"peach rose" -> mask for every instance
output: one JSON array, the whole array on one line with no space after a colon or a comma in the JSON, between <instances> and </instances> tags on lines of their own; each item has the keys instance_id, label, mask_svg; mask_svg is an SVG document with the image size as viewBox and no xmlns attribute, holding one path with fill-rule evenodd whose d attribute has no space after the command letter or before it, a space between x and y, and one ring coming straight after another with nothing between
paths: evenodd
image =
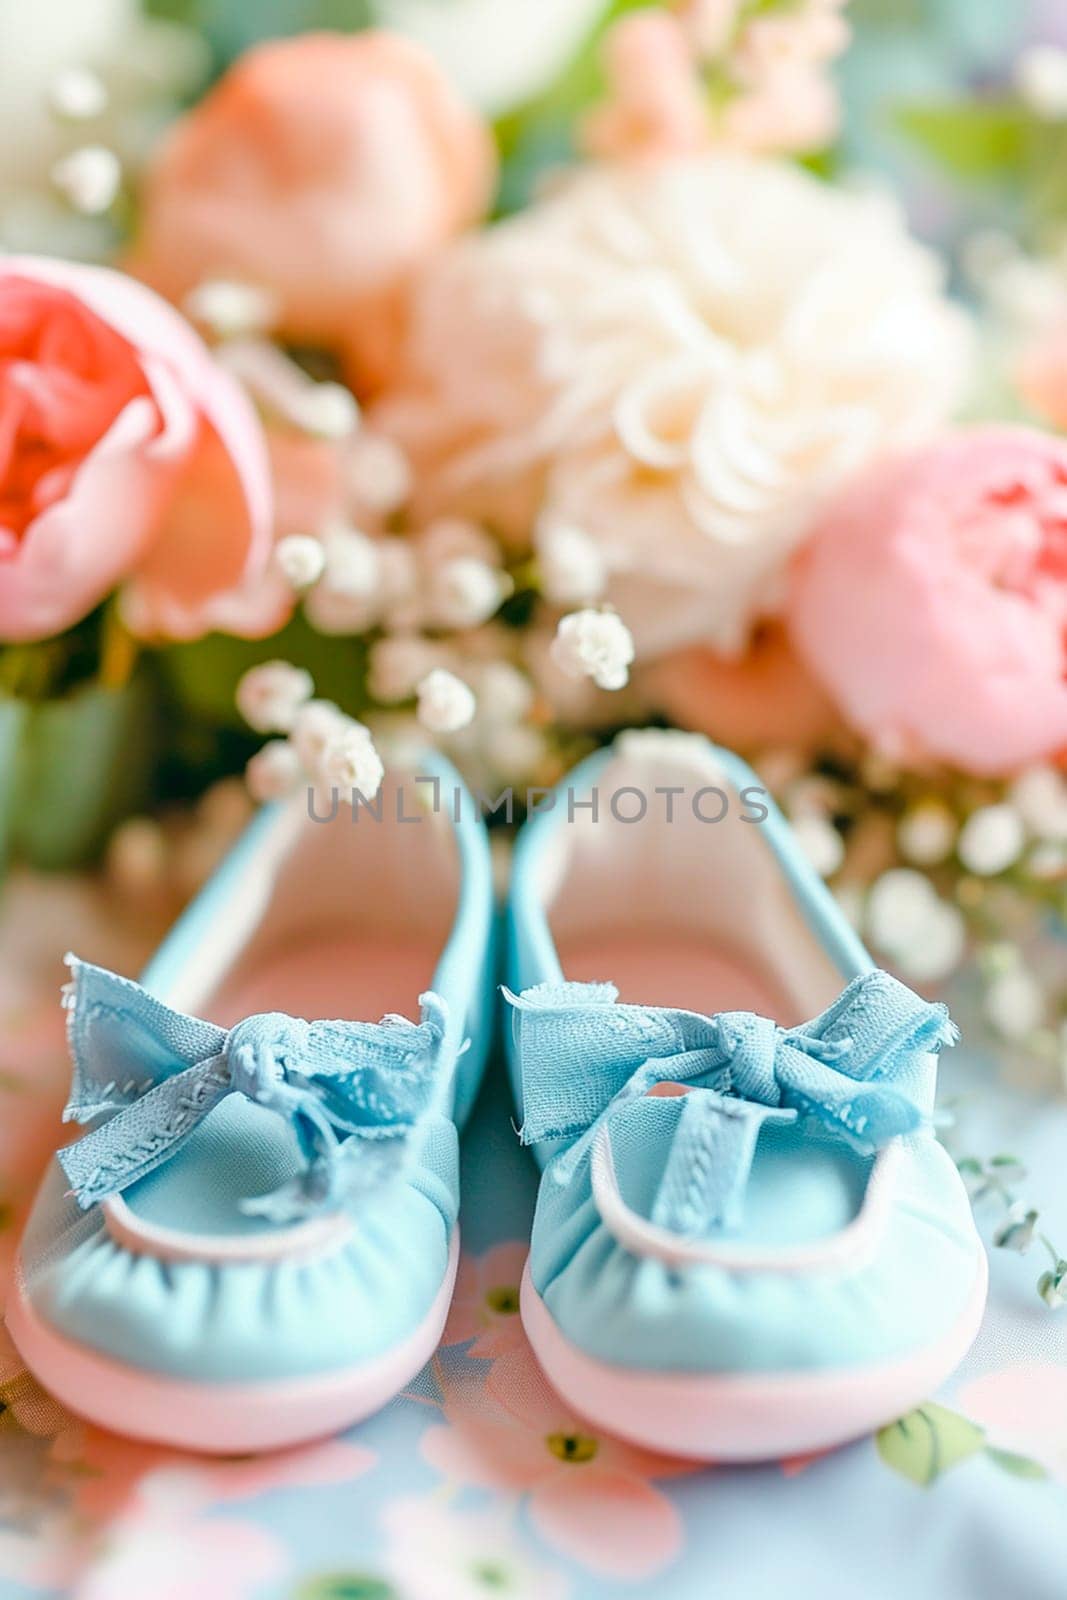
<instances>
[{"instance_id":1,"label":"peach rose","mask_svg":"<svg viewBox=\"0 0 1067 1600\"><path fill-rule=\"evenodd\" d=\"M974 774L999 776L1067 748L1067 443L1033 429L987 426L958 430L920 453L880 463L837 500L797 560L786 607L793 643L853 725L895 759L940 759Z\"/></svg>"},{"instance_id":2,"label":"peach rose","mask_svg":"<svg viewBox=\"0 0 1067 1600\"><path fill-rule=\"evenodd\" d=\"M261 430L243 391L216 365L190 326L145 287L110 270L51 260L10 256L0 260L0 641L28 641L55 634L78 621L120 584L128 583L131 605L143 630L190 635L203 630L203 610L221 593L256 577L269 561L271 506L269 470ZM210 472L227 498L227 514L202 527L183 514L183 498L204 472Z\"/></svg>"},{"instance_id":3,"label":"peach rose","mask_svg":"<svg viewBox=\"0 0 1067 1600\"><path fill-rule=\"evenodd\" d=\"M240 59L209 95L174 127L147 176L133 270L176 302L205 279L234 278L267 289L277 304L278 330L290 338L339 350L356 382L372 380L387 363L398 318L398 292L409 273L439 244L485 214L496 170L492 142L484 124L459 100L428 53L395 35L371 31L351 36L311 34L259 46Z\"/></svg>"}]
</instances>

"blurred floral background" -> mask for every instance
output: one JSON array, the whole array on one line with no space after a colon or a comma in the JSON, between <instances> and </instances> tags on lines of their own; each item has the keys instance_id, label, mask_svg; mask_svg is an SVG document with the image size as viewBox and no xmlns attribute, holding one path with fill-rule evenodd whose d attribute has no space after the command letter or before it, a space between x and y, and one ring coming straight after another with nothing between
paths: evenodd
<instances>
[{"instance_id":1,"label":"blurred floral background","mask_svg":"<svg viewBox=\"0 0 1067 1600\"><path fill-rule=\"evenodd\" d=\"M544 786L617 727L648 722L699 729L747 754L785 806L813 860L880 957L919 987L960 986L1009 1077L1047 1090L1067 1087L1067 440L1067 6L1048 0L687 0L657 6L613 0L160 0L0 0L0 851L39 868L101 860L116 883L175 908L210 869L252 804L310 784L373 793L390 749L438 738L483 791Z\"/></svg>"}]
</instances>

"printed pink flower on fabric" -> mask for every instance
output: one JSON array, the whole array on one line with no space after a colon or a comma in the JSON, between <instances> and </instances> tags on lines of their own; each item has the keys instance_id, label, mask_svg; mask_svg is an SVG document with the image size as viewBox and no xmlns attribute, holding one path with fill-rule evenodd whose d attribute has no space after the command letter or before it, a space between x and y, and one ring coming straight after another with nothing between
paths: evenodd
<instances>
[{"instance_id":1,"label":"printed pink flower on fabric","mask_svg":"<svg viewBox=\"0 0 1067 1600\"><path fill-rule=\"evenodd\" d=\"M214 1504L245 1502L271 1492L293 1488L311 1488L354 1481L376 1465L377 1456L364 1447L340 1439L254 1457L213 1462L160 1446L125 1439L94 1427L85 1427L79 1436L66 1435L58 1453L74 1471L75 1506L80 1517L102 1525L140 1503L167 1499L170 1504L180 1503L189 1511L206 1510Z\"/></svg>"},{"instance_id":2,"label":"printed pink flower on fabric","mask_svg":"<svg viewBox=\"0 0 1067 1600\"><path fill-rule=\"evenodd\" d=\"M145 287L105 268L11 255L0 260L0 642L45 638L74 624L118 586L130 582L137 620L145 629L177 635L203 632L202 611L216 596L256 576L269 561L271 510L269 470L262 435L249 401L180 316ZM207 523L182 513L183 495L208 471L224 497Z\"/></svg>"},{"instance_id":3,"label":"printed pink flower on fabric","mask_svg":"<svg viewBox=\"0 0 1067 1600\"><path fill-rule=\"evenodd\" d=\"M550 1546L589 1569L606 1576L635 1581L660 1571L679 1554L683 1527L677 1510L652 1481L689 1472L693 1465L658 1456L590 1430L552 1390L526 1344L509 1351L493 1364L484 1380L441 1370L446 1424L428 1427L419 1444L425 1459L447 1477L465 1485L526 1496L531 1523Z\"/></svg>"},{"instance_id":4,"label":"printed pink flower on fabric","mask_svg":"<svg viewBox=\"0 0 1067 1600\"><path fill-rule=\"evenodd\" d=\"M453 1299L442 1342L447 1346L473 1341L467 1353L474 1357L494 1359L523 1344L524 1338L519 1311L519 1292L528 1246L518 1241L498 1244L480 1256L462 1256Z\"/></svg>"},{"instance_id":5,"label":"printed pink flower on fabric","mask_svg":"<svg viewBox=\"0 0 1067 1600\"><path fill-rule=\"evenodd\" d=\"M827 514L796 562L787 607L791 637L802 656L854 727L896 760L942 760L979 775L1004 775L1067 748L1067 443L1035 429L988 426L957 430L923 452L882 463L853 483Z\"/></svg>"},{"instance_id":6,"label":"printed pink flower on fabric","mask_svg":"<svg viewBox=\"0 0 1067 1600\"><path fill-rule=\"evenodd\" d=\"M382 1521L387 1540L383 1564L403 1600L488 1600L499 1593L511 1600L566 1600L572 1589L565 1575L531 1561L517 1539L506 1508L459 1512L434 1500L406 1497L392 1500L383 1511Z\"/></svg>"},{"instance_id":7,"label":"printed pink flower on fabric","mask_svg":"<svg viewBox=\"0 0 1067 1600\"><path fill-rule=\"evenodd\" d=\"M967 1384L956 1397L961 1410L988 1431L992 1445L1005 1448L1036 1460L1052 1476L1067 1484L1067 1364L1035 1361L992 1371Z\"/></svg>"},{"instance_id":8,"label":"printed pink flower on fabric","mask_svg":"<svg viewBox=\"0 0 1067 1600\"><path fill-rule=\"evenodd\" d=\"M192 1517L172 1515L163 1509L125 1519L111 1529L108 1541L79 1579L76 1591L79 1600L130 1600L133 1596L150 1595L156 1600L187 1600L194 1595L200 1600L246 1600L261 1592L262 1586L283 1574L290 1559L286 1547L276 1535L262 1526L228 1517Z\"/></svg>"}]
</instances>

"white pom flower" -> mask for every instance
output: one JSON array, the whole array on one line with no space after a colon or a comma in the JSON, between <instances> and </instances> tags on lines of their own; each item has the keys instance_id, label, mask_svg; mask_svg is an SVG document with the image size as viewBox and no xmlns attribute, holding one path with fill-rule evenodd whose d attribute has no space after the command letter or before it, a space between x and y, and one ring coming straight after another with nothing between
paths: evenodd
<instances>
[{"instance_id":1,"label":"white pom flower","mask_svg":"<svg viewBox=\"0 0 1067 1600\"><path fill-rule=\"evenodd\" d=\"M264 663L248 670L239 680L236 693L237 707L247 723L259 733L291 731L300 708L311 698L314 687L312 678L306 670L284 661L276 660Z\"/></svg>"},{"instance_id":2,"label":"white pom flower","mask_svg":"<svg viewBox=\"0 0 1067 1600\"><path fill-rule=\"evenodd\" d=\"M247 763L245 773L248 791L257 802L268 802L285 798L296 790L304 773L299 755L292 743L284 739L276 739L267 742Z\"/></svg>"},{"instance_id":3,"label":"white pom flower","mask_svg":"<svg viewBox=\"0 0 1067 1600\"><path fill-rule=\"evenodd\" d=\"M445 250L419 281L402 372L376 403L375 423L405 446L414 465L414 512L421 520L457 513L484 521L517 547L530 543L540 520L579 529L597 545L609 581L603 594L628 618L643 657L692 643L740 648L754 618L779 604L786 565L828 501L851 475L885 452L913 447L940 429L967 381L969 342L967 316L943 295L943 264L908 236L899 211L884 196L824 183L782 161L740 159L720 152L687 160L585 166L522 212Z\"/></svg>"},{"instance_id":4,"label":"white pom flower","mask_svg":"<svg viewBox=\"0 0 1067 1600\"><path fill-rule=\"evenodd\" d=\"M350 719L345 716L333 702L313 699L300 708L293 722L291 737L305 772L312 777L317 776L324 750L350 723Z\"/></svg>"},{"instance_id":5,"label":"white pom flower","mask_svg":"<svg viewBox=\"0 0 1067 1600\"><path fill-rule=\"evenodd\" d=\"M121 163L115 151L102 145L87 145L60 159L51 170L53 180L76 211L87 215L98 215L107 211L116 199L122 179Z\"/></svg>"},{"instance_id":6,"label":"white pom flower","mask_svg":"<svg viewBox=\"0 0 1067 1600\"><path fill-rule=\"evenodd\" d=\"M344 799L356 794L369 802L376 796L384 778L384 767L369 730L360 723L350 722L325 745L319 765L319 783L329 790L337 790Z\"/></svg>"},{"instance_id":7,"label":"white pom flower","mask_svg":"<svg viewBox=\"0 0 1067 1600\"><path fill-rule=\"evenodd\" d=\"M445 661L446 653L440 645L416 635L394 634L380 639L370 648L368 686L373 697L384 704L393 704L407 699L414 694L420 682Z\"/></svg>"},{"instance_id":8,"label":"white pom flower","mask_svg":"<svg viewBox=\"0 0 1067 1600\"><path fill-rule=\"evenodd\" d=\"M461 556L440 563L431 572L428 585L429 594L428 607L431 621L438 627L460 629L476 627L490 618L496 612L510 587L508 580L498 569L474 557Z\"/></svg>"},{"instance_id":9,"label":"white pom flower","mask_svg":"<svg viewBox=\"0 0 1067 1600\"><path fill-rule=\"evenodd\" d=\"M275 563L289 584L297 591L311 587L323 576L326 564L326 552L320 540L308 535L289 535L280 540L274 550Z\"/></svg>"},{"instance_id":10,"label":"white pom flower","mask_svg":"<svg viewBox=\"0 0 1067 1600\"><path fill-rule=\"evenodd\" d=\"M468 726L474 718L476 707L475 697L469 686L454 674L445 669L439 668L432 670L419 684L417 688L419 721L431 732L444 734L456 732Z\"/></svg>"},{"instance_id":11,"label":"white pom flower","mask_svg":"<svg viewBox=\"0 0 1067 1600\"><path fill-rule=\"evenodd\" d=\"M551 522L538 530L535 542L543 594L552 603L564 606L589 604L602 596L607 580L607 568L603 553L595 541L579 528L568 524Z\"/></svg>"},{"instance_id":12,"label":"white pom flower","mask_svg":"<svg viewBox=\"0 0 1067 1600\"><path fill-rule=\"evenodd\" d=\"M565 616L559 622L551 651L553 660L562 671L575 678L588 677L602 690L619 690L628 682L629 667L634 658L634 642L629 630L617 614L608 610L585 609Z\"/></svg>"},{"instance_id":13,"label":"white pom flower","mask_svg":"<svg viewBox=\"0 0 1067 1600\"><path fill-rule=\"evenodd\" d=\"M963 866L977 876L995 876L1007 870L1020 858L1026 843L1026 829L1020 812L1010 803L1002 802L982 807L972 813L961 829L956 851Z\"/></svg>"}]
</instances>

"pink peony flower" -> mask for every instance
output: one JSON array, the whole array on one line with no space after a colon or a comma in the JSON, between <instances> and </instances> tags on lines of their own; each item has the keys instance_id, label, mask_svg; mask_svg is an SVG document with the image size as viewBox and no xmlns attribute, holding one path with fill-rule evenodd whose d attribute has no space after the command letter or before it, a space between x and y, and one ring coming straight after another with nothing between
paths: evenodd
<instances>
[{"instance_id":1,"label":"pink peony flower","mask_svg":"<svg viewBox=\"0 0 1067 1600\"><path fill-rule=\"evenodd\" d=\"M1004 774L1063 750L1067 740L1067 444L1033 429L977 426L956 432L921 453L882 463L856 482L834 505L797 561L786 608L795 645L854 726L895 759L939 759L980 775Z\"/></svg>"},{"instance_id":2,"label":"pink peony flower","mask_svg":"<svg viewBox=\"0 0 1067 1600\"><path fill-rule=\"evenodd\" d=\"M340 350L359 380L373 379L388 365L398 316L396 294L406 276L439 244L485 214L495 174L492 141L480 120L460 101L427 52L383 31L356 35L312 34L263 45L244 55L208 96L173 128L147 177L133 269L174 301L210 278L233 278L268 290L278 306L278 329L287 336Z\"/></svg>"},{"instance_id":3,"label":"pink peony flower","mask_svg":"<svg viewBox=\"0 0 1067 1600\"><path fill-rule=\"evenodd\" d=\"M214 363L198 337L172 309L141 285L105 269L35 258L0 259L0 640L25 641L49 636L74 624L121 583L130 582L132 608L144 630L188 634L203 631L202 613L214 598L264 570L269 556L271 497L266 455L255 415L237 384ZM208 474L222 496L207 524L189 517L184 495Z\"/></svg>"},{"instance_id":4,"label":"pink peony flower","mask_svg":"<svg viewBox=\"0 0 1067 1600\"><path fill-rule=\"evenodd\" d=\"M485 1380L442 1372L447 1425L430 1426L422 1436L420 1447L425 1458L446 1476L462 1484L514 1494L527 1494L530 1520L547 1544L593 1571L632 1582L647 1577L669 1564L681 1547L682 1527L675 1507L649 1480L689 1473L693 1465L658 1456L592 1430L577 1419L549 1385L524 1341L494 1362Z\"/></svg>"}]
</instances>

